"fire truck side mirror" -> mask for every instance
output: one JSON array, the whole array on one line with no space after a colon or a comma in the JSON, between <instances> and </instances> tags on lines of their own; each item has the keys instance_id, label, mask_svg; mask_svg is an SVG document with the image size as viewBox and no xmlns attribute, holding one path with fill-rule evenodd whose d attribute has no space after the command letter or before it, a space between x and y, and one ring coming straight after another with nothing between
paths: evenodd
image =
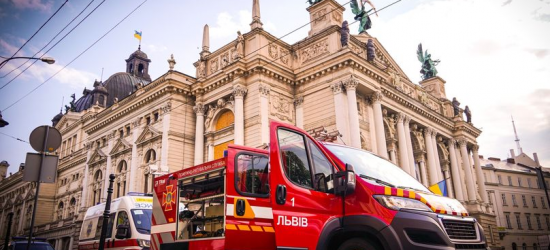
<instances>
[{"instance_id":1,"label":"fire truck side mirror","mask_svg":"<svg viewBox=\"0 0 550 250\"><path fill-rule=\"evenodd\" d=\"M336 185L335 187L335 191L337 195L346 196L350 194L354 193L356 186L356 179L354 169L352 165L350 164L346 164L346 170L337 172L335 175L335 181Z\"/></svg>"},{"instance_id":2,"label":"fire truck side mirror","mask_svg":"<svg viewBox=\"0 0 550 250\"><path fill-rule=\"evenodd\" d=\"M131 238L131 233L130 226L128 225L118 225L117 228L115 238L118 239L122 239Z\"/></svg>"}]
</instances>

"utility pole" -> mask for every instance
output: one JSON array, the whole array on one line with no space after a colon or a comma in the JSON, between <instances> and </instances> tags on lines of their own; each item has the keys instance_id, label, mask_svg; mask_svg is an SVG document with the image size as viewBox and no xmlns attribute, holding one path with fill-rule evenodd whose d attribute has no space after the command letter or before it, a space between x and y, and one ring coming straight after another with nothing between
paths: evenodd
<instances>
[{"instance_id":1,"label":"utility pole","mask_svg":"<svg viewBox=\"0 0 550 250\"><path fill-rule=\"evenodd\" d=\"M11 212L7 214L7 217L8 221L6 234L5 238L4 245L3 249L6 250L8 249L9 241L11 232L11 228L13 216L13 212Z\"/></svg>"}]
</instances>

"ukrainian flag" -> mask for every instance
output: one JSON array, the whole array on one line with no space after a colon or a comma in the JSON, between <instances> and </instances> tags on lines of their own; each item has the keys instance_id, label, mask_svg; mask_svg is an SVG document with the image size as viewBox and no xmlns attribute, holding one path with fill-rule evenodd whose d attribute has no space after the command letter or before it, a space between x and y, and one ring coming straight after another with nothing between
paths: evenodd
<instances>
[{"instance_id":1,"label":"ukrainian flag","mask_svg":"<svg viewBox=\"0 0 550 250\"><path fill-rule=\"evenodd\" d=\"M443 180L429 187L429 190L436 194L449 197L448 196L448 192L447 189L446 180Z\"/></svg>"},{"instance_id":2,"label":"ukrainian flag","mask_svg":"<svg viewBox=\"0 0 550 250\"><path fill-rule=\"evenodd\" d=\"M139 33L136 29L135 32L134 37L141 41L142 32L140 31Z\"/></svg>"}]
</instances>

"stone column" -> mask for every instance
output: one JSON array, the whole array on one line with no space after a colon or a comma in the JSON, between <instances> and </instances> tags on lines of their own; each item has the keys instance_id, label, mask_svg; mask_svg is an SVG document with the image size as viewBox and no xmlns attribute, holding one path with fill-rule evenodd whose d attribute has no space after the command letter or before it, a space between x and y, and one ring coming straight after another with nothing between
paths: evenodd
<instances>
[{"instance_id":1,"label":"stone column","mask_svg":"<svg viewBox=\"0 0 550 250\"><path fill-rule=\"evenodd\" d=\"M302 129L304 128L303 105L304 97L300 95L301 96L297 96L294 100L294 104L296 113L296 127L298 127Z\"/></svg>"},{"instance_id":2,"label":"stone column","mask_svg":"<svg viewBox=\"0 0 550 250\"><path fill-rule=\"evenodd\" d=\"M128 184L128 188L127 192L134 192L138 191L137 188L138 181L137 180L137 174L140 163L140 159L138 157L137 145L136 142L142 131L142 129L140 125L140 117L133 122L132 123L132 129L133 127L132 136L132 155L130 167L130 179ZM104 176L105 179L108 179L108 176Z\"/></svg>"},{"instance_id":3,"label":"stone column","mask_svg":"<svg viewBox=\"0 0 550 250\"><path fill-rule=\"evenodd\" d=\"M382 92L378 91L371 95L371 99L373 104L374 117L375 123L376 138L378 151L378 155L384 158L388 159L388 155L385 136L383 121L381 99L382 101L383 96Z\"/></svg>"},{"instance_id":4,"label":"stone column","mask_svg":"<svg viewBox=\"0 0 550 250\"><path fill-rule=\"evenodd\" d=\"M269 105L269 100L270 88L268 85L260 84L259 88L260 96L260 114L261 136L261 143L265 144L269 144Z\"/></svg>"},{"instance_id":5,"label":"stone column","mask_svg":"<svg viewBox=\"0 0 550 250\"><path fill-rule=\"evenodd\" d=\"M475 168L477 177L479 192L482 199L484 203L489 203L488 197L485 185L485 182L482 170L480 165L478 151L479 149L479 145L475 144L472 149L473 153L474 163Z\"/></svg>"},{"instance_id":6,"label":"stone column","mask_svg":"<svg viewBox=\"0 0 550 250\"><path fill-rule=\"evenodd\" d=\"M457 163L457 158L455 146L456 141L453 139L449 139L448 142L449 151L450 155L451 169L452 177L452 181L455 193L455 198L459 200L460 201L464 201L464 196L462 190L462 180L459 168L459 166Z\"/></svg>"},{"instance_id":7,"label":"stone column","mask_svg":"<svg viewBox=\"0 0 550 250\"><path fill-rule=\"evenodd\" d=\"M439 181L443 180L443 177L439 155L438 147L436 138L437 132L436 133L435 129L432 135L432 144L434 148L434 156L435 164L438 176L438 181Z\"/></svg>"},{"instance_id":8,"label":"stone column","mask_svg":"<svg viewBox=\"0 0 550 250\"><path fill-rule=\"evenodd\" d=\"M337 82L330 85L334 95L334 106L335 110L334 110L336 118L336 128L342 135L342 140L348 145L350 144L349 131L346 114L344 113L345 109L344 110L345 104L343 90L343 86L341 82Z\"/></svg>"},{"instance_id":9,"label":"stone column","mask_svg":"<svg viewBox=\"0 0 550 250\"><path fill-rule=\"evenodd\" d=\"M87 208L86 203L87 199L86 198L88 194L89 189L88 185L89 173L89 167L88 163L90 159L92 152L91 142L90 142L84 147L86 147L87 153L85 168L83 175L82 194L83 199L81 199L80 209L84 209Z\"/></svg>"},{"instance_id":10,"label":"stone column","mask_svg":"<svg viewBox=\"0 0 550 250\"><path fill-rule=\"evenodd\" d=\"M350 132L350 136L351 146L357 148L361 148L360 128L359 121L359 117L357 105L356 89L359 82L353 75L348 79L342 82L345 87L347 92L348 108L348 112Z\"/></svg>"},{"instance_id":11,"label":"stone column","mask_svg":"<svg viewBox=\"0 0 550 250\"><path fill-rule=\"evenodd\" d=\"M213 142L212 142L208 144L208 161L210 161L214 160L214 146Z\"/></svg>"},{"instance_id":12,"label":"stone column","mask_svg":"<svg viewBox=\"0 0 550 250\"><path fill-rule=\"evenodd\" d=\"M458 142L460 146L460 151L461 151L463 167L465 174L468 201L472 202L476 200L476 190L474 182L474 177L473 177L469 159L468 158L467 146L467 142L465 138L459 138Z\"/></svg>"},{"instance_id":13,"label":"stone column","mask_svg":"<svg viewBox=\"0 0 550 250\"><path fill-rule=\"evenodd\" d=\"M366 110L367 108L367 112L369 123L369 132L371 145L372 151L373 152L378 155L381 155L378 153L378 149L376 141L376 132L374 120L374 111L372 105L367 105ZM397 161L396 158L394 163L397 165Z\"/></svg>"},{"instance_id":14,"label":"stone column","mask_svg":"<svg viewBox=\"0 0 550 250\"><path fill-rule=\"evenodd\" d=\"M164 107L162 109L162 113L163 117L162 119L163 125L162 123L163 131L162 129L161 153L159 170L160 170L162 166L169 166L168 162L169 136L168 136L170 128L171 112L170 114L171 108L171 103L169 100Z\"/></svg>"},{"instance_id":15,"label":"stone column","mask_svg":"<svg viewBox=\"0 0 550 250\"><path fill-rule=\"evenodd\" d=\"M389 149L389 154L391 162L392 162L397 165L398 165L396 153L396 147L395 142L392 142L391 149Z\"/></svg>"},{"instance_id":16,"label":"stone column","mask_svg":"<svg viewBox=\"0 0 550 250\"><path fill-rule=\"evenodd\" d=\"M404 122L404 130L406 139L407 147L407 151L409 163L409 174L414 177L416 178L415 158L414 157L412 142L410 132L410 128L409 124L410 124L411 117L407 116L406 115Z\"/></svg>"},{"instance_id":17,"label":"stone column","mask_svg":"<svg viewBox=\"0 0 550 250\"><path fill-rule=\"evenodd\" d=\"M427 151L428 163L428 167L429 179L428 186L430 186L437 183L438 182L438 178L436 164L433 149L434 149L433 144L432 138L433 130L430 128L426 128L424 131L426 147Z\"/></svg>"},{"instance_id":18,"label":"stone column","mask_svg":"<svg viewBox=\"0 0 550 250\"><path fill-rule=\"evenodd\" d=\"M113 133L112 133L108 135L107 134L108 145L106 154L107 154L106 166L105 175L108 178L104 178L104 185L102 189L102 193L103 193L102 197L107 197L107 191L109 184L108 176L111 174L112 166L112 159L110 153L112 150L114 142L114 137L115 137Z\"/></svg>"},{"instance_id":19,"label":"stone column","mask_svg":"<svg viewBox=\"0 0 550 250\"><path fill-rule=\"evenodd\" d=\"M197 102L193 109L196 114L196 121L195 142L195 146L194 165L198 165L203 163L204 161L203 156L204 158L204 115L205 107L202 103L198 102Z\"/></svg>"},{"instance_id":20,"label":"stone column","mask_svg":"<svg viewBox=\"0 0 550 250\"><path fill-rule=\"evenodd\" d=\"M405 115L402 113L398 113L397 116L397 126L398 142L399 148L400 166L405 172L410 173L409 167L409 163L407 147L404 125Z\"/></svg>"},{"instance_id":21,"label":"stone column","mask_svg":"<svg viewBox=\"0 0 550 250\"><path fill-rule=\"evenodd\" d=\"M237 145L244 145L244 97L247 92L247 88L239 84L233 86L233 94L235 102L235 115L234 130L235 128L234 137L234 143Z\"/></svg>"},{"instance_id":22,"label":"stone column","mask_svg":"<svg viewBox=\"0 0 550 250\"><path fill-rule=\"evenodd\" d=\"M421 181L424 186L428 186L427 170L426 169L425 161L424 159L420 159L419 161L419 165L421 177Z\"/></svg>"}]
</instances>

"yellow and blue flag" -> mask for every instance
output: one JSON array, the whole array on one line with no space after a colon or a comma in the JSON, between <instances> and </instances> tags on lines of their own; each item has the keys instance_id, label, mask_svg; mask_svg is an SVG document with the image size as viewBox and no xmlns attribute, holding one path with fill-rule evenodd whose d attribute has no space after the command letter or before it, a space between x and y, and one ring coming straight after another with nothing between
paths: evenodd
<instances>
[{"instance_id":1,"label":"yellow and blue flag","mask_svg":"<svg viewBox=\"0 0 550 250\"><path fill-rule=\"evenodd\" d=\"M448 197L447 185L446 184L446 179L445 179L429 187L429 190L436 194Z\"/></svg>"},{"instance_id":2,"label":"yellow and blue flag","mask_svg":"<svg viewBox=\"0 0 550 250\"><path fill-rule=\"evenodd\" d=\"M140 40L141 41L142 32L140 31L139 33L136 29L135 32L134 37Z\"/></svg>"}]
</instances>

